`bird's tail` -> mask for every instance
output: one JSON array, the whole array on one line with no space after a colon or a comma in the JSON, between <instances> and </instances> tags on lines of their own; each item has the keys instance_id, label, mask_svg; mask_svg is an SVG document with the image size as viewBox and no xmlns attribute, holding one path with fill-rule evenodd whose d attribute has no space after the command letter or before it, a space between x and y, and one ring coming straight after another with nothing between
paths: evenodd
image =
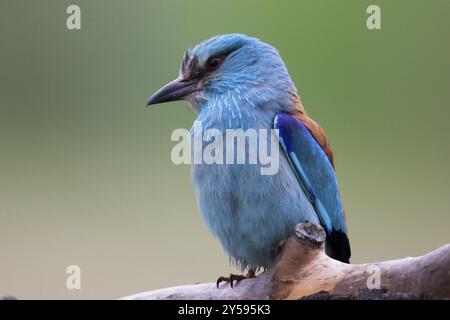
<instances>
[{"instance_id":1,"label":"bird's tail","mask_svg":"<svg viewBox=\"0 0 450 320\"><path fill-rule=\"evenodd\" d=\"M349 240L346 234L342 231L333 229L329 234L327 231L326 248L326 253L332 258L340 261L344 263L350 263L351 250Z\"/></svg>"}]
</instances>

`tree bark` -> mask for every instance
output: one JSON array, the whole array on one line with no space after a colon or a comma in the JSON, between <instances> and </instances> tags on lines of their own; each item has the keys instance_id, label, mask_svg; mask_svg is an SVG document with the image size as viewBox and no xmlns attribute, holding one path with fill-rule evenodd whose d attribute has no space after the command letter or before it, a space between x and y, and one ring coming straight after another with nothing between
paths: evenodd
<instances>
[{"instance_id":1,"label":"tree bark","mask_svg":"<svg viewBox=\"0 0 450 320\"><path fill-rule=\"evenodd\" d=\"M248 299L296 299L308 297L313 297L325 293L327 299L334 296L350 298L357 297L361 290L381 289L391 294L404 294L398 297L419 297L429 299L450 299L450 243L422 256L367 264L346 264L330 258L325 253L325 232L321 227L310 223L300 223L295 227L295 231L276 259L274 266L255 278L238 281L232 289L229 284L223 283L217 288L215 283L195 284L161 289L140 293L125 297L123 299Z\"/></svg>"}]
</instances>

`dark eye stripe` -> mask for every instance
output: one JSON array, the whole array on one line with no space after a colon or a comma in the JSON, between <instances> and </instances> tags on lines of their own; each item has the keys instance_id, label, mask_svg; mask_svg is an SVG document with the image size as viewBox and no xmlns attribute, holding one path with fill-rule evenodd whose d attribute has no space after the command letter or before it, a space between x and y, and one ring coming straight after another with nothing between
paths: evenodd
<instances>
[{"instance_id":1,"label":"dark eye stripe","mask_svg":"<svg viewBox=\"0 0 450 320\"><path fill-rule=\"evenodd\" d=\"M200 65L197 56L192 56L187 51L182 63L181 70L182 74L191 79L198 79L203 77L207 74L213 71L218 67L224 62L228 55L229 54L223 53L219 54L211 57L206 61L204 65Z\"/></svg>"},{"instance_id":2,"label":"dark eye stripe","mask_svg":"<svg viewBox=\"0 0 450 320\"><path fill-rule=\"evenodd\" d=\"M219 56L214 56L208 59L206 63L206 68L210 70L213 70L220 66L226 58L226 56L225 55L221 55Z\"/></svg>"}]
</instances>

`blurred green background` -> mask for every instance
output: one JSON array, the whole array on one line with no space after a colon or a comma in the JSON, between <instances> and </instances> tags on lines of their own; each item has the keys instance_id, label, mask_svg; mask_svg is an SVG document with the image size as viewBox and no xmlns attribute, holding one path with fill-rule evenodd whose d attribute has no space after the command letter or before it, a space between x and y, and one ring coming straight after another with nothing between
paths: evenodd
<instances>
[{"instance_id":1,"label":"blurred green background","mask_svg":"<svg viewBox=\"0 0 450 320\"><path fill-rule=\"evenodd\" d=\"M187 47L216 34L239 32L257 37L275 46L281 53L299 90L306 109L327 131L334 149L338 176L346 208L353 254L352 261L357 263L419 255L449 242L450 218L450 2L446 0L419 1L121 1L1 0L0 9L0 295L13 294L20 298L115 298L150 289L199 282L209 282L232 271L218 241L210 235L197 209L188 166L175 166L170 160L170 133L177 128L190 128L195 116L180 101L147 109L143 106L149 95L177 75L182 54ZM377 3L382 9L382 30L371 31L366 28L366 7ZM69 31L66 27L66 6L77 3L81 8L81 31ZM69 291L66 287L66 266L78 264L82 271L82 289Z\"/></svg>"}]
</instances>

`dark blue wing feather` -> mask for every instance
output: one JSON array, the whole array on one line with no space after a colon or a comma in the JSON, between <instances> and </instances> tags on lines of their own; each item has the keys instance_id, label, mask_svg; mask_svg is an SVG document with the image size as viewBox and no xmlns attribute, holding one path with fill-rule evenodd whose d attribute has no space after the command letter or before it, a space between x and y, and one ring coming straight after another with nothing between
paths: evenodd
<instances>
[{"instance_id":1,"label":"dark blue wing feather","mask_svg":"<svg viewBox=\"0 0 450 320\"><path fill-rule=\"evenodd\" d=\"M326 154L305 125L295 117L286 113L280 113L275 117L274 124L274 128L278 130L278 136L281 144L287 156L303 190L314 208L319 218L321 224L327 234L327 240L332 249L333 254L335 258L344 262L348 262L350 255L350 246L348 240L344 213L339 190L334 170Z\"/></svg>"}]
</instances>

